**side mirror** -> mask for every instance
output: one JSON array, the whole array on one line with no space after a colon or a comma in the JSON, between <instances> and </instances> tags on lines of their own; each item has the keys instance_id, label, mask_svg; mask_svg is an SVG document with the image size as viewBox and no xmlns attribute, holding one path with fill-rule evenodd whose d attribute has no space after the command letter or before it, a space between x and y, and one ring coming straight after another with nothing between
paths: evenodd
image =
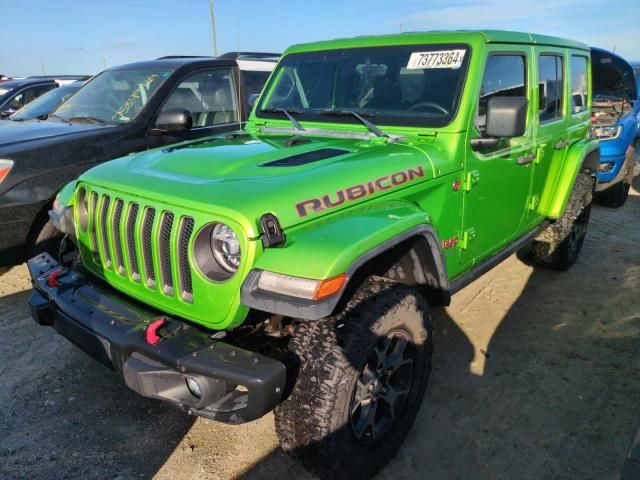
<instances>
[{"instance_id":1,"label":"side mirror","mask_svg":"<svg viewBox=\"0 0 640 480\"><path fill-rule=\"evenodd\" d=\"M248 103L250 108L253 109L260 95L261 94L251 94L248 99Z\"/></svg>"},{"instance_id":2,"label":"side mirror","mask_svg":"<svg viewBox=\"0 0 640 480\"><path fill-rule=\"evenodd\" d=\"M12 109L10 109L0 112L0 118L4 119L7 118L14 113L15 113L16 110Z\"/></svg>"},{"instance_id":3,"label":"side mirror","mask_svg":"<svg viewBox=\"0 0 640 480\"><path fill-rule=\"evenodd\" d=\"M522 136L525 131L528 106L528 99L525 97L501 97L497 96L489 99L487 107L486 124L484 136L494 138L509 138Z\"/></svg>"},{"instance_id":4,"label":"side mirror","mask_svg":"<svg viewBox=\"0 0 640 480\"><path fill-rule=\"evenodd\" d=\"M184 109L172 109L161 112L156 121L154 131L159 134L168 133L172 133L190 130L192 128L193 122L190 112Z\"/></svg>"}]
</instances>

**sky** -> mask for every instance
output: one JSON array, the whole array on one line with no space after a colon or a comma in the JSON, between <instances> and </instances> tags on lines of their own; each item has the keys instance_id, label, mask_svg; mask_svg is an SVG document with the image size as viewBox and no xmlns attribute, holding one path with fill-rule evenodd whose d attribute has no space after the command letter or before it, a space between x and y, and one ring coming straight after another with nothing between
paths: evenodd
<instances>
[{"instance_id":1,"label":"sky","mask_svg":"<svg viewBox=\"0 0 640 480\"><path fill-rule=\"evenodd\" d=\"M640 2L636 0L619 0L612 2L597 0L500 0L483 2L476 0L320 0L214 0L215 23L218 52L242 50L278 52L295 43L372 34L396 33L404 31L493 28L556 35L615 51L630 61L640 60ZM192 55L213 55L213 49L208 0L0 0L0 73L12 76L78 74L95 74L107 67L173 54Z\"/></svg>"}]
</instances>

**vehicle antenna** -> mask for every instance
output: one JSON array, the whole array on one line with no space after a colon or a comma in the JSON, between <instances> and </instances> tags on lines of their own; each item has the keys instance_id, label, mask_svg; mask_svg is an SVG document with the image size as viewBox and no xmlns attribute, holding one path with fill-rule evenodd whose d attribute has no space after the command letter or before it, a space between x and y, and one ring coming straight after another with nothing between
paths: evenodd
<instances>
[{"instance_id":1,"label":"vehicle antenna","mask_svg":"<svg viewBox=\"0 0 640 480\"><path fill-rule=\"evenodd\" d=\"M213 53L216 58L218 55L217 51L216 36L215 26L214 9L214 1L210 0L210 15L211 25L212 35Z\"/></svg>"},{"instance_id":2,"label":"vehicle antenna","mask_svg":"<svg viewBox=\"0 0 640 480\"><path fill-rule=\"evenodd\" d=\"M239 99L238 104L238 128L242 130L242 116L243 100L241 94L240 79L240 75L238 75L237 90L237 98ZM236 17L236 34L237 46L236 44L237 52L237 58L240 59L240 42L239 23L237 15ZM237 71L240 72L240 70Z\"/></svg>"}]
</instances>

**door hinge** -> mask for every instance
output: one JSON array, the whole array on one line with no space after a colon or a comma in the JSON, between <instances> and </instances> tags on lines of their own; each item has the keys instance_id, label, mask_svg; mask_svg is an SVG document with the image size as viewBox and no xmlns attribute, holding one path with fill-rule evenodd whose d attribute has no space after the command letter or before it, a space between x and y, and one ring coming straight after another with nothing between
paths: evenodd
<instances>
[{"instance_id":1,"label":"door hinge","mask_svg":"<svg viewBox=\"0 0 640 480\"><path fill-rule=\"evenodd\" d=\"M460 244L460 248L464 250L467 249L470 243L474 238L475 240L476 233L475 228L469 228L463 232L462 237Z\"/></svg>"},{"instance_id":2,"label":"door hinge","mask_svg":"<svg viewBox=\"0 0 640 480\"><path fill-rule=\"evenodd\" d=\"M538 205L540 200L540 196L536 194L534 195L532 195L529 201L528 208L530 210L534 210L536 209Z\"/></svg>"},{"instance_id":3,"label":"door hinge","mask_svg":"<svg viewBox=\"0 0 640 480\"><path fill-rule=\"evenodd\" d=\"M539 165L544 157L545 153L546 144L540 144L538 147L536 157L534 163Z\"/></svg>"},{"instance_id":4,"label":"door hinge","mask_svg":"<svg viewBox=\"0 0 640 480\"><path fill-rule=\"evenodd\" d=\"M473 186L478 183L480 178L480 173L476 170L472 170L474 171L467 172L465 179L464 186L464 190L468 192L469 191L470 191Z\"/></svg>"}]
</instances>

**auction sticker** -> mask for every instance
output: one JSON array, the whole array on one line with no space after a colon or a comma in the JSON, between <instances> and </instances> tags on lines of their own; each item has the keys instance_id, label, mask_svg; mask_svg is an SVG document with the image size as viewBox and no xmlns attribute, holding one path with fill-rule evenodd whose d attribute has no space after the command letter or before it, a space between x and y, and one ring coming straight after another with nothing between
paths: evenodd
<instances>
[{"instance_id":1,"label":"auction sticker","mask_svg":"<svg viewBox=\"0 0 640 480\"><path fill-rule=\"evenodd\" d=\"M442 68L457 69L461 67L465 54L465 49L457 49L455 50L432 51L424 52L413 52L410 57L409 61L407 65L407 69L425 69Z\"/></svg>"}]
</instances>

